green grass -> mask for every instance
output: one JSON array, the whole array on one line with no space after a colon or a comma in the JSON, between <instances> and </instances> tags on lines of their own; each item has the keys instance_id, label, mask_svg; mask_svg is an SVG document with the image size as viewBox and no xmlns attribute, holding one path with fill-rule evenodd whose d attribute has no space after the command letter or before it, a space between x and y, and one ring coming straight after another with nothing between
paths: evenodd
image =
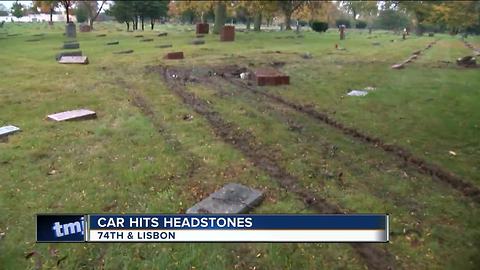
<instances>
[{"instance_id":1,"label":"green grass","mask_svg":"<svg viewBox=\"0 0 480 270\"><path fill-rule=\"evenodd\" d=\"M410 37L405 41L387 32L349 32L346 40L338 41L338 33L332 30L324 34L305 32L303 38L275 38L295 35L287 32L237 33L235 43L221 43L215 35L205 36L206 44L198 46L188 44L195 34L185 26L161 25L155 32L145 31L144 38L155 38L154 42L141 42L131 33L115 30L124 26L110 23L98 24L95 33L77 33L81 51L90 58L90 65L59 65L53 60L64 40L60 23L51 29L43 24L7 24L0 31L0 125L15 124L24 130L0 144L0 231L5 234L0 241L0 263L2 269L34 269L36 257L25 259L27 253L37 251L44 268L93 269L365 269L364 263L350 246L345 244L35 244L34 213L104 212L121 213L180 213L226 183L238 182L263 190L267 197L254 213L311 213L298 197L277 185L276 181L257 168L241 153L215 136L207 121L187 107L165 87L160 74L146 73L146 66L163 64L196 67L232 64L262 66L274 61L286 61L282 70L291 76L291 85L263 89L294 101L309 104L362 131L399 145L479 186L480 127L478 106L480 102L478 69L464 69L442 63L472 53L455 37L438 34L434 37ZM258 141L277 151L282 158L281 165L301 180L301 186L339 205L349 212L366 213L370 212L391 213L392 241L384 246L394 255L399 266L408 269L442 268L477 269L480 238L478 206L446 184L419 173L388 154L350 138L330 127L289 109L219 81L233 96L221 97L216 94L217 90L200 84L188 84L188 90L209 101L225 119L254 134ZM47 114L80 107L92 109L98 113L98 120L56 123L45 120ZM439 42L403 70L391 70L390 66L405 59L438 37ZM155 117L146 116L131 101L135 95L143 96ZM347 89L359 89L373 85L377 90L364 97L346 97ZM167 51L184 51L186 59L178 62L161 59ZM302 133L288 130L287 119L304 126ZM40 42L24 42L37 33L46 33ZM134 49L133 55L113 55L112 51ZM120 40L119 46L105 46L106 41ZM467 39L473 44L480 44L480 38L471 36ZM161 49L153 47L160 44L172 44L173 48ZM299 56L309 51L314 59L305 60ZM182 120L185 113L195 116L190 122ZM168 37L156 37L158 31L168 31ZM403 233L412 229L420 232L420 236ZM335 43L347 51L334 50ZM344 174L340 182L335 176L340 173ZM6 32L22 34L7 37ZM56 262L66 256L59 267ZM332 155L331 148L339 149Z\"/></svg>"}]
</instances>

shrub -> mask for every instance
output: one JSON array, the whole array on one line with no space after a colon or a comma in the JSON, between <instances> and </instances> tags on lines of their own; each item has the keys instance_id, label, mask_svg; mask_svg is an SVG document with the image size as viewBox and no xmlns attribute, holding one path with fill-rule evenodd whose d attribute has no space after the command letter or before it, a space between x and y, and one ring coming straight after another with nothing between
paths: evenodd
<instances>
[{"instance_id":1,"label":"shrub","mask_svg":"<svg viewBox=\"0 0 480 270\"><path fill-rule=\"evenodd\" d=\"M318 32L325 32L328 28L328 23L326 22L317 21L313 21L311 24L311 27L313 31Z\"/></svg>"},{"instance_id":2,"label":"shrub","mask_svg":"<svg viewBox=\"0 0 480 270\"><path fill-rule=\"evenodd\" d=\"M359 20L357 21L356 22L356 28L359 29L365 29L367 27L367 23L364 21Z\"/></svg>"},{"instance_id":3,"label":"shrub","mask_svg":"<svg viewBox=\"0 0 480 270\"><path fill-rule=\"evenodd\" d=\"M346 19L337 19L336 22L336 26L339 27L340 25L344 25L347 27L345 28L349 28L351 27L350 20Z\"/></svg>"}]
</instances>

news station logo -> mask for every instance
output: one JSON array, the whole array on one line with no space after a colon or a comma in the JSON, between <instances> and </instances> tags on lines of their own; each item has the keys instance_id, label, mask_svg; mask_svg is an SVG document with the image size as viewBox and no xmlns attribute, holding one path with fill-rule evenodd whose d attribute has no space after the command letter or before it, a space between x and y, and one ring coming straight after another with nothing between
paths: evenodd
<instances>
[{"instance_id":1,"label":"news station logo","mask_svg":"<svg viewBox=\"0 0 480 270\"><path fill-rule=\"evenodd\" d=\"M85 242L85 237L86 219L84 215L43 215L39 214L37 217L37 242Z\"/></svg>"}]
</instances>

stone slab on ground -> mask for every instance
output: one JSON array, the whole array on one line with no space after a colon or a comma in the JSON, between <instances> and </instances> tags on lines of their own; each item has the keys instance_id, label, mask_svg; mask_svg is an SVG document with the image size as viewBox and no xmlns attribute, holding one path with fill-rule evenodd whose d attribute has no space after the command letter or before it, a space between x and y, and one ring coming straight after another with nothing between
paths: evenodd
<instances>
[{"instance_id":1,"label":"stone slab on ground","mask_svg":"<svg viewBox=\"0 0 480 270\"><path fill-rule=\"evenodd\" d=\"M157 35L157 36L161 37L162 36L166 36L169 34L165 32L162 32Z\"/></svg>"},{"instance_id":2,"label":"stone slab on ground","mask_svg":"<svg viewBox=\"0 0 480 270\"><path fill-rule=\"evenodd\" d=\"M47 118L58 122L61 121L77 120L81 120L92 119L97 117L96 112L86 109L79 109L75 110L67 111L49 115L47 115Z\"/></svg>"},{"instance_id":3,"label":"stone slab on ground","mask_svg":"<svg viewBox=\"0 0 480 270\"><path fill-rule=\"evenodd\" d=\"M195 39L191 41L191 44L196 45L200 45L205 44L205 40L201 39Z\"/></svg>"},{"instance_id":4,"label":"stone slab on ground","mask_svg":"<svg viewBox=\"0 0 480 270\"><path fill-rule=\"evenodd\" d=\"M138 38L145 37L142 35L136 35L133 37Z\"/></svg>"},{"instance_id":5,"label":"stone slab on ground","mask_svg":"<svg viewBox=\"0 0 480 270\"><path fill-rule=\"evenodd\" d=\"M106 34L99 34L97 35L95 36L97 37L106 37Z\"/></svg>"},{"instance_id":6,"label":"stone slab on ground","mask_svg":"<svg viewBox=\"0 0 480 270\"><path fill-rule=\"evenodd\" d=\"M223 214L234 214L247 213L254 207L260 204L264 197L262 192L237 183L229 183L200 202L190 208L185 212L188 214L204 213Z\"/></svg>"},{"instance_id":7,"label":"stone slab on ground","mask_svg":"<svg viewBox=\"0 0 480 270\"><path fill-rule=\"evenodd\" d=\"M58 63L63 64L87 64L89 63L88 58L87 56L62 56L58 62Z\"/></svg>"},{"instance_id":8,"label":"stone slab on ground","mask_svg":"<svg viewBox=\"0 0 480 270\"><path fill-rule=\"evenodd\" d=\"M234 41L235 37L235 26L230 25L226 25L221 28L220 35L220 41L226 42L230 41Z\"/></svg>"},{"instance_id":9,"label":"stone slab on ground","mask_svg":"<svg viewBox=\"0 0 480 270\"><path fill-rule=\"evenodd\" d=\"M125 50L123 51L113 52L113 54L129 54L134 52L134 50Z\"/></svg>"},{"instance_id":10,"label":"stone slab on ground","mask_svg":"<svg viewBox=\"0 0 480 270\"><path fill-rule=\"evenodd\" d=\"M197 23L196 26L196 34L208 34L209 32L209 24L207 23Z\"/></svg>"},{"instance_id":11,"label":"stone slab on ground","mask_svg":"<svg viewBox=\"0 0 480 270\"><path fill-rule=\"evenodd\" d=\"M184 59L184 55L183 52L169 52L171 53L167 53L164 57L164 59L174 60L179 59Z\"/></svg>"},{"instance_id":12,"label":"stone slab on ground","mask_svg":"<svg viewBox=\"0 0 480 270\"><path fill-rule=\"evenodd\" d=\"M112 41L114 42L109 42L105 44L107 45L118 45L119 43L119 41Z\"/></svg>"},{"instance_id":13,"label":"stone slab on ground","mask_svg":"<svg viewBox=\"0 0 480 270\"><path fill-rule=\"evenodd\" d=\"M394 64L396 65L392 65L391 68L394 69L403 69L404 68L404 64Z\"/></svg>"},{"instance_id":14,"label":"stone slab on ground","mask_svg":"<svg viewBox=\"0 0 480 270\"><path fill-rule=\"evenodd\" d=\"M148 38L140 40L142 42L151 42L155 39L151 38Z\"/></svg>"},{"instance_id":15,"label":"stone slab on ground","mask_svg":"<svg viewBox=\"0 0 480 270\"><path fill-rule=\"evenodd\" d=\"M21 129L15 126L11 125L6 125L8 126L4 126L0 127L0 138L3 138L15 133L21 131Z\"/></svg>"},{"instance_id":16,"label":"stone slab on ground","mask_svg":"<svg viewBox=\"0 0 480 270\"><path fill-rule=\"evenodd\" d=\"M260 68L254 71L254 77L258 86L273 85L277 85L288 84L290 83L289 76L284 74L277 70L272 68Z\"/></svg>"},{"instance_id":17,"label":"stone slab on ground","mask_svg":"<svg viewBox=\"0 0 480 270\"><path fill-rule=\"evenodd\" d=\"M64 49L79 49L80 47L79 43L76 43L73 42L69 43L64 43L63 48Z\"/></svg>"},{"instance_id":18,"label":"stone slab on ground","mask_svg":"<svg viewBox=\"0 0 480 270\"><path fill-rule=\"evenodd\" d=\"M82 56L82 51L68 51L66 52L62 52L56 55L55 57L56 61L58 61L62 58L60 57L67 56Z\"/></svg>"},{"instance_id":19,"label":"stone slab on ground","mask_svg":"<svg viewBox=\"0 0 480 270\"><path fill-rule=\"evenodd\" d=\"M160 45L154 46L157 48L169 48L174 46L170 44L162 44L164 45Z\"/></svg>"}]
</instances>

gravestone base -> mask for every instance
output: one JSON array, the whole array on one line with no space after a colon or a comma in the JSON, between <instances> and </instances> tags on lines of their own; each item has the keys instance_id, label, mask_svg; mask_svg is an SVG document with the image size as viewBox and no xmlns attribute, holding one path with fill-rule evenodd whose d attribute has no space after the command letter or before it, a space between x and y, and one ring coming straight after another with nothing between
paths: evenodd
<instances>
[{"instance_id":1,"label":"gravestone base","mask_svg":"<svg viewBox=\"0 0 480 270\"><path fill-rule=\"evenodd\" d=\"M209 24L207 23L197 23L196 26L196 32L197 36L199 34L208 34L209 32Z\"/></svg>"},{"instance_id":2,"label":"gravestone base","mask_svg":"<svg viewBox=\"0 0 480 270\"><path fill-rule=\"evenodd\" d=\"M76 27L75 23L71 22L70 22L66 24L65 29L65 35L70 38L76 38Z\"/></svg>"},{"instance_id":3,"label":"gravestone base","mask_svg":"<svg viewBox=\"0 0 480 270\"><path fill-rule=\"evenodd\" d=\"M82 56L82 51L72 51L68 52L62 52L56 55L55 59L57 60L55 61L59 61L63 56Z\"/></svg>"},{"instance_id":4,"label":"gravestone base","mask_svg":"<svg viewBox=\"0 0 480 270\"><path fill-rule=\"evenodd\" d=\"M170 52L165 55L164 59L175 60L180 59L184 59L184 55L183 52Z\"/></svg>"},{"instance_id":5,"label":"gravestone base","mask_svg":"<svg viewBox=\"0 0 480 270\"><path fill-rule=\"evenodd\" d=\"M235 26L227 25L228 26L223 26L220 32L220 41L225 42L227 42L234 41L235 37Z\"/></svg>"},{"instance_id":6,"label":"gravestone base","mask_svg":"<svg viewBox=\"0 0 480 270\"><path fill-rule=\"evenodd\" d=\"M79 49L80 47L79 43L76 43L73 42L69 43L64 43L63 48L64 49Z\"/></svg>"},{"instance_id":7,"label":"gravestone base","mask_svg":"<svg viewBox=\"0 0 480 270\"><path fill-rule=\"evenodd\" d=\"M88 58L87 56L62 56L58 62L58 63L63 64L87 64L89 63Z\"/></svg>"},{"instance_id":8,"label":"gravestone base","mask_svg":"<svg viewBox=\"0 0 480 270\"><path fill-rule=\"evenodd\" d=\"M289 76L282 73L272 68L260 68L262 69L257 69L254 73L254 77L258 86L273 85L273 86L280 85L288 84L290 83Z\"/></svg>"}]
</instances>

